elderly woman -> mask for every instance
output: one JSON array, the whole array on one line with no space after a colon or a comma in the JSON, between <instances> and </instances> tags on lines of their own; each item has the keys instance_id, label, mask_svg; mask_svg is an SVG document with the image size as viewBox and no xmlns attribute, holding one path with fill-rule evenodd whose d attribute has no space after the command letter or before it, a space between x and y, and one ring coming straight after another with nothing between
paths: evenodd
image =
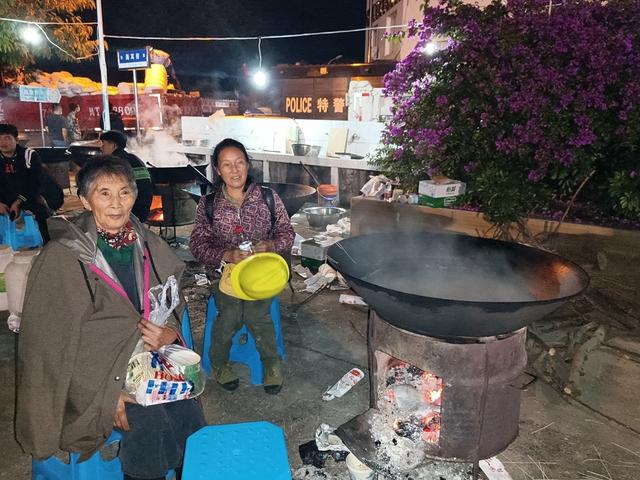
<instances>
[{"instance_id":1,"label":"elderly woman","mask_svg":"<svg viewBox=\"0 0 640 480\"><path fill-rule=\"evenodd\" d=\"M216 146L213 153L212 162L219 179L210 194L201 198L197 209L195 226L190 241L190 247L194 256L212 272L220 267L221 262L237 263L253 253L239 248L239 244L248 240L253 243L253 252L276 252L282 255L290 251L295 235L283 203L275 192L252 182L249 176L250 163L247 152L242 143L232 139L225 139ZM264 388L267 393L277 394L282 387L283 376L276 345L273 323L269 315L270 300L245 301L221 292L216 282L212 290L219 312L213 331L211 354L214 378L224 388L231 391L236 389L239 383L238 377L228 359L233 336L245 323L254 338L264 366Z\"/></svg>"},{"instance_id":2,"label":"elderly woman","mask_svg":"<svg viewBox=\"0 0 640 480\"><path fill-rule=\"evenodd\" d=\"M127 365L138 340L142 338L146 350L156 350L177 340L179 329L179 315L174 315L163 328L148 322L148 303L145 299L150 288L164 283L171 274L180 280L184 267L164 241L144 228L130 213L136 198L136 183L132 168L122 159L106 156L88 163L77 175L78 193L86 210L74 222L61 217L50 220L51 240L35 260L29 277L24 305L18 351L18 403L15 434L25 450L40 459L69 452L81 452L84 459L99 450L114 427L124 431L119 454L126 478L163 479L168 469L180 469L186 436L205 424L199 404L193 399L145 407L135 404L135 400L123 391Z\"/></svg>"}]
</instances>

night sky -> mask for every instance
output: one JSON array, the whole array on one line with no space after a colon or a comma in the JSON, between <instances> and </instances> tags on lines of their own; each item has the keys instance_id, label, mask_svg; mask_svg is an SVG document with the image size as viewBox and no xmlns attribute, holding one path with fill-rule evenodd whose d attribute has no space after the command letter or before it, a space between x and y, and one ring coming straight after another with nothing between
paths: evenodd
<instances>
[{"instance_id":1,"label":"night sky","mask_svg":"<svg viewBox=\"0 0 640 480\"><path fill-rule=\"evenodd\" d=\"M103 0L104 29L106 35L166 36L259 36L358 28L365 27L366 0L323 0L317 1L287 0L161 0L154 2L146 0ZM109 44L107 55L109 85L115 85L120 81L131 81L131 73L117 71L116 49L142 47L146 44L170 52L178 76L185 90L199 89L204 91L231 90L242 73L242 63L254 68L258 65L257 41L200 42L150 41L107 39ZM346 34L305 38L262 40L263 66L267 67L281 63L325 63L337 55L344 55L338 63L364 60L364 33ZM100 81L97 59L80 63L40 62L36 65L46 71L65 70ZM95 20L95 12L87 12L85 20Z\"/></svg>"}]
</instances>

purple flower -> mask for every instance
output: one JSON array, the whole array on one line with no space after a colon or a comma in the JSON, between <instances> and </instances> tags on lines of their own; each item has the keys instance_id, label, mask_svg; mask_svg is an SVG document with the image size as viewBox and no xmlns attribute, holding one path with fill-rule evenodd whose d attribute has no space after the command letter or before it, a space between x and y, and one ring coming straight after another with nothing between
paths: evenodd
<instances>
[{"instance_id":1,"label":"purple flower","mask_svg":"<svg viewBox=\"0 0 640 480\"><path fill-rule=\"evenodd\" d=\"M632 179L636 178L638 176L638 172L634 170L635 171L631 171L629 175Z\"/></svg>"}]
</instances>

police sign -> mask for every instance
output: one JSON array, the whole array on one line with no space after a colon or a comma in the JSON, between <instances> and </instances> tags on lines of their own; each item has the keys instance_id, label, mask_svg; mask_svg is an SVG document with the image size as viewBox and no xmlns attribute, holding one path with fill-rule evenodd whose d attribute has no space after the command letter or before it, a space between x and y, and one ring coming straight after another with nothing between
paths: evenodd
<instances>
[{"instance_id":1,"label":"police sign","mask_svg":"<svg viewBox=\"0 0 640 480\"><path fill-rule=\"evenodd\" d=\"M118 62L118 66L119 70L126 70L148 68L149 66L149 54L148 47L128 50L117 50Z\"/></svg>"}]
</instances>

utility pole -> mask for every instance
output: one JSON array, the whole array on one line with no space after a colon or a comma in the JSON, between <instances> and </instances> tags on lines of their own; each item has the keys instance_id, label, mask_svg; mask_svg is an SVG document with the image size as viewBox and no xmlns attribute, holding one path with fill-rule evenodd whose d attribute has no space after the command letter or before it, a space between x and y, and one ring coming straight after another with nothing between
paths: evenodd
<instances>
[{"instance_id":1,"label":"utility pole","mask_svg":"<svg viewBox=\"0 0 640 480\"><path fill-rule=\"evenodd\" d=\"M102 112L103 130L107 131L111 129L109 113L108 88L107 72L104 45L104 35L102 11L102 0L96 0L97 18L98 55L100 71L102 91L103 108Z\"/></svg>"}]
</instances>

